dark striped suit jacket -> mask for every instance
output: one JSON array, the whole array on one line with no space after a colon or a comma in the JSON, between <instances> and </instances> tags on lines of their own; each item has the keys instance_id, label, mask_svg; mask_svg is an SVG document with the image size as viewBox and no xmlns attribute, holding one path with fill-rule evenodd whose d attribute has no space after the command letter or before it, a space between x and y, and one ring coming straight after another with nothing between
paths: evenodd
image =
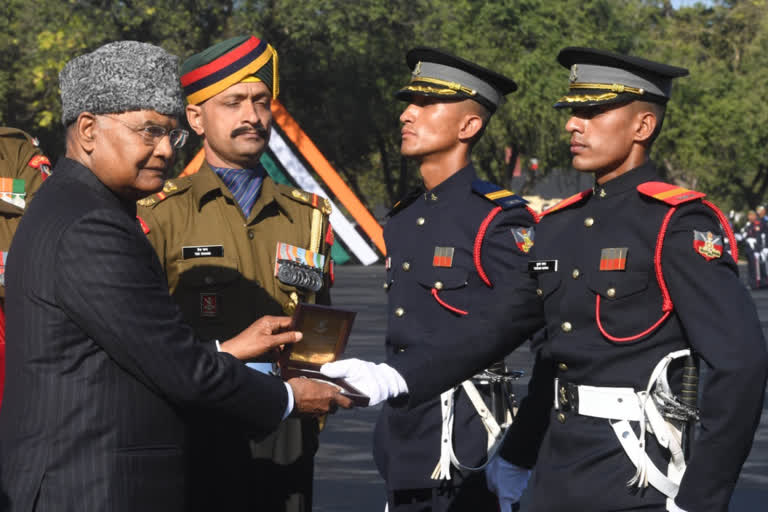
<instances>
[{"instance_id":1,"label":"dark striped suit jacket","mask_svg":"<svg viewBox=\"0 0 768 512\"><path fill-rule=\"evenodd\" d=\"M272 431L280 422L288 401L285 385L276 378L253 372L229 355L217 353L211 343L201 343L182 321L180 312L168 294L165 278L155 252L137 225L135 205L120 200L84 166L64 158L40 190L19 226L7 263L7 375L5 400L0 411L0 511L180 511L185 509L185 413L194 409L206 410L226 420L241 421L253 430Z\"/></svg>"}]
</instances>

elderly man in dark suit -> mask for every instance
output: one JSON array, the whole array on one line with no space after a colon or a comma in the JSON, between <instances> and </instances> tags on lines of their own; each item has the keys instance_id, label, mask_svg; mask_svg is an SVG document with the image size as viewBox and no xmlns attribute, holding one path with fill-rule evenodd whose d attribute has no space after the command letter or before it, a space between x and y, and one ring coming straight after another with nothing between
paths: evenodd
<instances>
[{"instance_id":1,"label":"elderly man in dark suit","mask_svg":"<svg viewBox=\"0 0 768 512\"><path fill-rule=\"evenodd\" d=\"M320 414L337 405L351 405L333 387L304 378L285 383L275 377L251 371L228 353L245 360L301 337L297 332L281 332L291 321L284 317L265 317L228 341L197 339L169 295L161 265L136 220L135 200L161 190L176 149L183 145L187 132L178 128L178 117L184 112L175 57L154 46L131 41L112 43L69 62L60 75L64 123L67 128L66 153L21 222L7 265L7 388L0 423L0 509L16 511L181 511L186 509L185 412L204 409L263 433L274 430L291 411Z\"/></svg>"}]
</instances>

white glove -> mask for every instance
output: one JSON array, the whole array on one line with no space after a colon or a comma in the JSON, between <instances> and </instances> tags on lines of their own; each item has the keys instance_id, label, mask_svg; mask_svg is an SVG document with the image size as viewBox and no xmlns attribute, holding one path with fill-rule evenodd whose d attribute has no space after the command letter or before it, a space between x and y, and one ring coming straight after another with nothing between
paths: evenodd
<instances>
[{"instance_id":1,"label":"white glove","mask_svg":"<svg viewBox=\"0 0 768 512\"><path fill-rule=\"evenodd\" d=\"M667 510L670 512L686 512L685 510L677 506L672 500L667 500L668 506Z\"/></svg>"},{"instance_id":2,"label":"white glove","mask_svg":"<svg viewBox=\"0 0 768 512\"><path fill-rule=\"evenodd\" d=\"M509 510L513 504L519 502L523 492L526 488L532 470L523 468L508 462L501 457L497 455L488 464L485 469L487 486L490 491L497 495L501 510Z\"/></svg>"},{"instance_id":3,"label":"white glove","mask_svg":"<svg viewBox=\"0 0 768 512\"><path fill-rule=\"evenodd\" d=\"M403 378L395 369L384 363L376 364L368 361L357 359L348 359L323 364L320 370L325 376L333 378L343 378L352 386L370 398L369 406L375 405L385 400L408 392L407 384Z\"/></svg>"}]
</instances>

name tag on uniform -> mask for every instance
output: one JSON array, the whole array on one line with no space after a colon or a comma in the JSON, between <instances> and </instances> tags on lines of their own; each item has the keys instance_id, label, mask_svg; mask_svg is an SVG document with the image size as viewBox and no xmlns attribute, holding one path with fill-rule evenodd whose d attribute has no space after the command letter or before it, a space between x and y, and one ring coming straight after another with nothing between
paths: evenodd
<instances>
[{"instance_id":1,"label":"name tag on uniform","mask_svg":"<svg viewBox=\"0 0 768 512\"><path fill-rule=\"evenodd\" d=\"M182 255L183 259L188 259L204 257L223 257L223 245L213 245L211 246L186 246L182 248Z\"/></svg>"},{"instance_id":2,"label":"name tag on uniform","mask_svg":"<svg viewBox=\"0 0 768 512\"><path fill-rule=\"evenodd\" d=\"M556 272L558 269L558 260L535 260L528 262L528 271L531 273L535 273Z\"/></svg>"}]
</instances>

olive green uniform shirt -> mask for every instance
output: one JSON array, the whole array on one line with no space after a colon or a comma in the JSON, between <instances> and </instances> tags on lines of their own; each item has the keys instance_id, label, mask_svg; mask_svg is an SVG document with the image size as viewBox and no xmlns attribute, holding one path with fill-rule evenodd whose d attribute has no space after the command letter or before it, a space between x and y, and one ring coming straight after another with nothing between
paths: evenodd
<instances>
[{"instance_id":1,"label":"olive green uniform shirt","mask_svg":"<svg viewBox=\"0 0 768 512\"><path fill-rule=\"evenodd\" d=\"M330 246L327 239L329 202L325 199L297 189L276 183L268 177L264 178L259 195L247 220L227 187L205 162L198 173L191 176L167 181L163 192L139 201L138 214L166 272L170 291L181 308L185 318L202 339L227 339L239 333L261 316L291 314L297 302L329 303L329 287ZM317 293L280 282L275 276L276 250L279 242L309 250L313 248L325 256L323 288Z\"/></svg>"},{"instance_id":2,"label":"olive green uniform shirt","mask_svg":"<svg viewBox=\"0 0 768 512\"><path fill-rule=\"evenodd\" d=\"M43 182L43 176L49 173L49 162L43 155L31 137L23 131L12 128L0 127L0 177L24 180L24 194L23 201L17 205L0 198L0 251L7 252L10 248L11 242L25 209ZM5 292L4 281L0 279L0 298L4 298Z\"/></svg>"}]
</instances>

